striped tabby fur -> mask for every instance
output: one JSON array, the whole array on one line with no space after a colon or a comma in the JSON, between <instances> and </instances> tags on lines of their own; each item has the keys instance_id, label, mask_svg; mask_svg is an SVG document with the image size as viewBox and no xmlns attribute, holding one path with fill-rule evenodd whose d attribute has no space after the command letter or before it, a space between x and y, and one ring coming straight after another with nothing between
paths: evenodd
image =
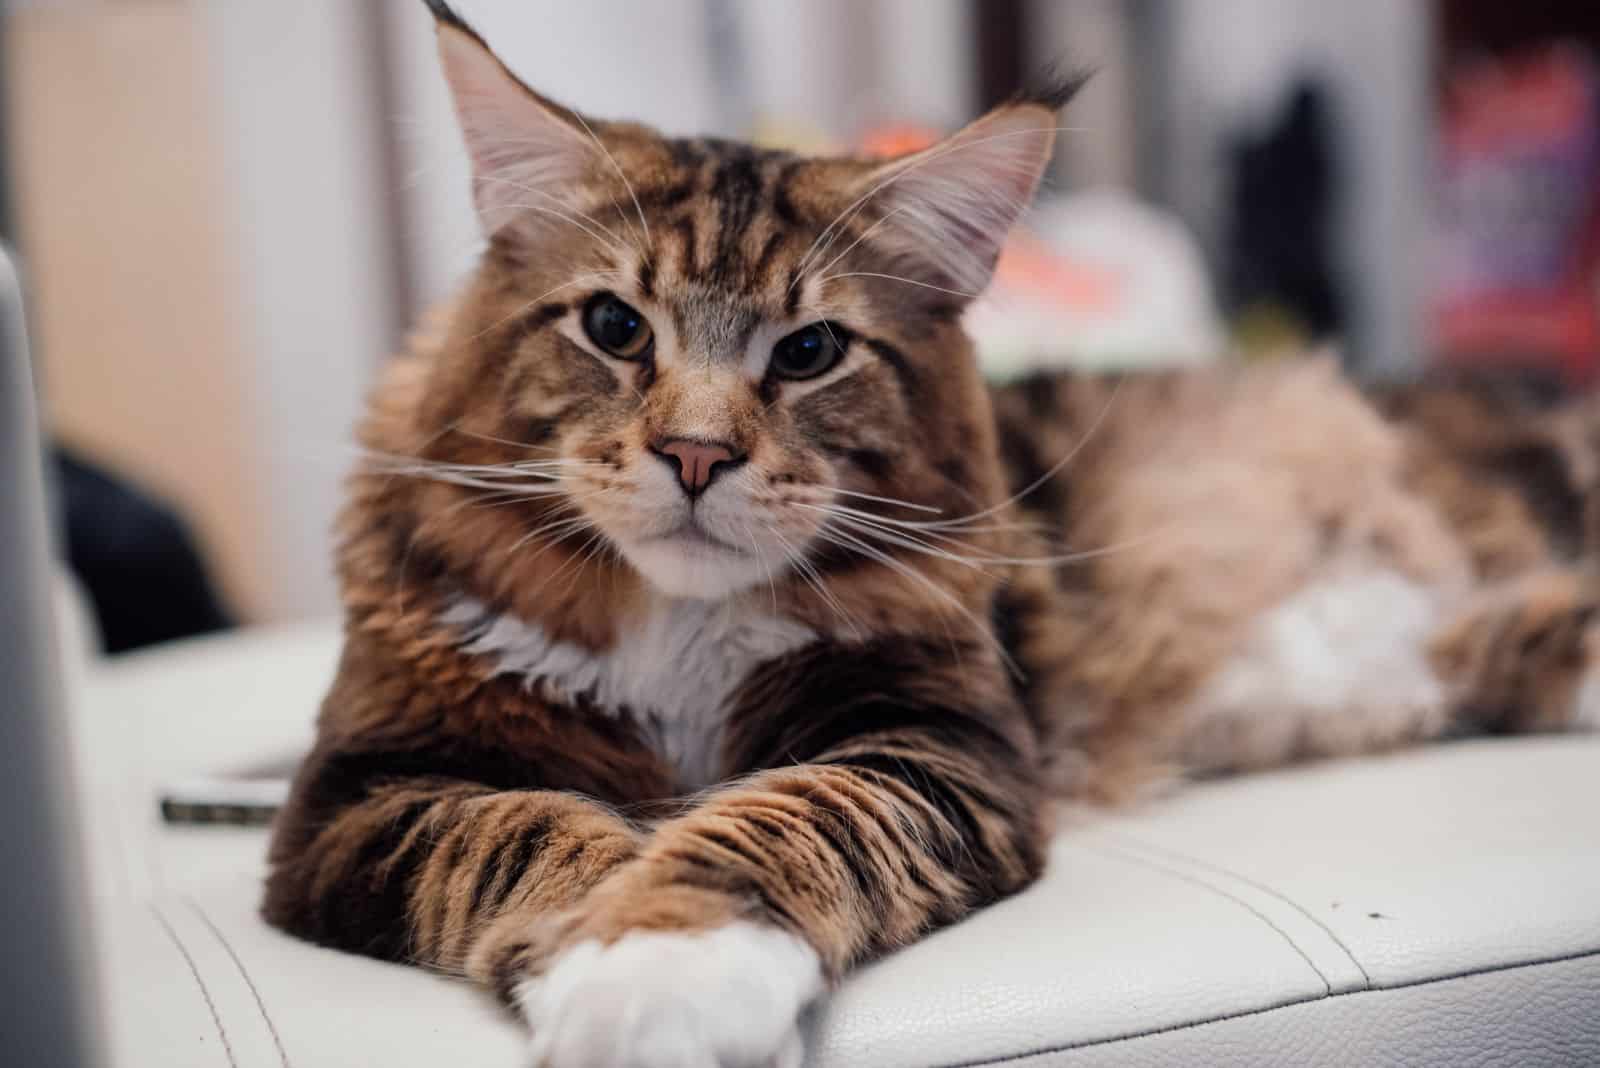
<instances>
[{"instance_id":1,"label":"striped tabby fur","mask_svg":"<svg viewBox=\"0 0 1600 1068\"><path fill-rule=\"evenodd\" d=\"M1595 596L1586 576L1560 565L1550 528L1509 484L1482 484L1470 459L1409 410L1388 422L1326 367L1142 378L1040 377L990 394L959 321L1045 164L1060 96L1022 97L923 155L902 161L821 160L585 119L526 90L444 5L436 3L442 55L472 153L488 247L473 279L386 372L361 435L371 457L353 479L339 559L347 616L345 656L273 844L264 915L285 930L326 945L471 976L498 990L534 1027L536 1056L549 1065L797 1063L796 1014L827 980L1027 886L1042 870L1050 798L1122 799L1174 776L1376 748L1437 734L1461 722L1558 728L1577 720ZM1381 575L1351 587L1407 599L1428 631L1406 666L1430 680L1402 710L1308 705L1269 730L1274 711L1236 707L1270 672L1254 660L1261 627L1319 581ZM655 335L644 357L613 358L583 333L586 308L608 291L644 313ZM845 354L813 379L781 378L767 360L780 337L823 321ZM694 498L672 441L726 450Z\"/></svg>"}]
</instances>

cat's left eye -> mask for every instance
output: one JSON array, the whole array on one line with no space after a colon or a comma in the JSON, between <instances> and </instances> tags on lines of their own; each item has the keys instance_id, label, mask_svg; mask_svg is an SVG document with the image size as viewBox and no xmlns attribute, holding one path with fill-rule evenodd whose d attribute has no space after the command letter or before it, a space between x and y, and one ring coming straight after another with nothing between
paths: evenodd
<instances>
[{"instance_id":1,"label":"cat's left eye","mask_svg":"<svg viewBox=\"0 0 1600 1068\"><path fill-rule=\"evenodd\" d=\"M839 328L827 323L815 323L788 335L777 342L771 354L770 369L778 377L790 380L801 380L817 377L832 368L845 353L845 338Z\"/></svg>"}]
</instances>

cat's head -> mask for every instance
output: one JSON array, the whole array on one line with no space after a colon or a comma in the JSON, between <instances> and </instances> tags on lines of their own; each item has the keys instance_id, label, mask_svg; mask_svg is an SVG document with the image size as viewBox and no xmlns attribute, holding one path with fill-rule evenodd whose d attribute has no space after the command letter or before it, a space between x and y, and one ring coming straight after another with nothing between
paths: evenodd
<instances>
[{"instance_id":1,"label":"cat's head","mask_svg":"<svg viewBox=\"0 0 1600 1068\"><path fill-rule=\"evenodd\" d=\"M653 586L675 596L720 597L832 558L899 554L892 528L875 526L873 513L909 521L968 515L993 503L1000 491L988 402L960 316L989 280L1002 242L1031 197L1049 157L1063 93L1020 97L923 152L891 160L809 158L717 140L670 139L640 125L588 119L531 91L447 8L434 2L442 61L473 166L476 205L490 245L459 312L429 405L432 459L501 464L521 462L552 486L537 502L551 538L602 538Z\"/></svg>"}]
</instances>

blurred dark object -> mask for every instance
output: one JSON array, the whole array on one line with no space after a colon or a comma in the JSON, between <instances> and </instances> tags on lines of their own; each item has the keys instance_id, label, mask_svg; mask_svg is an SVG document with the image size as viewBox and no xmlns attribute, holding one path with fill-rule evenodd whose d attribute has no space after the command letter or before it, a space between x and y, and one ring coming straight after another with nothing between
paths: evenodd
<instances>
[{"instance_id":1,"label":"blurred dark object","mask_svg":"<svg viewBox=\"0 0 1600 1068\"><path fill-rule=\"evenodd\" d=\"M1464 51L1448 71L1442 88L1431 310L1432 345L1438 362L1459 367L1543 367L1574 385L1592 384L1600 370L1600 67L1589 47L1572 38L1511 52Z\"/></svg>"},{"instance_id":2,"label":"blurred dark object","mask_svg":"<svg viewBox=\"0 0 1600 1068\"><path fill-rule=\"evenodd\" d=\"M1232 203L1224 269L1228 312L1243 324L1267 318L1288 323L1293 331L1313 341L1339 333L1344 320L1342 303L1334 281L1331 240L1335 174L1330 121L1324 90L1308 81L1295 86L1277 122L1259 136L1240 138L1233 147Z\"/></svg>"},{"instance_id":3,"label":"blurred dark object","mask_svg":"<svg viewBox=\"0 0 1600 1068\"><path fill-rule=\"evenodd\" d=\"M63 513L68 563L86 589L94 608L105 650L112 653L228 628L233 624L214 590L202 558L185 524L174 511L81 457L59 447L54 450L56 485Z\"/></svg>"},{"instance_id":4,"label":"blurred dark object","mask_svg":"<svg viewBox=\"0 0 1600 1068\"><path fill-rule=\"evenodd\" d=\"M1027 58L1029 45L1028 4L1023 0L974 0L972 22L975 38L974 49L979 111L997 106L1026 84L1030 73Z\"/></svg>"},{"instance_id":5,"label":"blurred dark object","mask_svg":"<svg viewBox=\"0 0 1600 1068\"><path fill-rule=\"evenodd\" d=\"M1521 0L1513 4L1506 0L1439 0L1436 9L1440 40L1439 54L1445 59L1440 72L1447 75L1456 63L1475 56L1516 54L1560 38L1585 42L1592 48L1600 48L1600 5L1591 0Z\"/></svg>"}]
</instances>

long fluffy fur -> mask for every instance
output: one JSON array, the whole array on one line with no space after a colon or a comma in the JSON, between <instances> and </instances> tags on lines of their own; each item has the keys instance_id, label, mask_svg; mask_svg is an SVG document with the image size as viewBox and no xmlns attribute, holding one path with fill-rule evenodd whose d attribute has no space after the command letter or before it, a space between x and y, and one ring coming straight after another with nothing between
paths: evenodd
<instances>
[{"instance_id":1,"label":"long fluffy fur","mask_svg":"<svg viewBox=\"0 0 1600 1068\"><path fill-rule=\"evenodd\" d=\"M697 945L774 959L770 1027L702 1021L710 1047L796 1057L791 1016L828 979L1026 886L1042 869L1050 799L1119 800L1185 775L1400 744L1465 724L1520 729L1568 726L1589 675L1594 586L1570 561L1576 539L1545 520L1515 475L1547 451L1560 471L1581 469L1583 433L1519 413L1475 449L1400 401L1384 416L1326 365L1129 378L1041 377L991 392L980 381L945 257L909 255L893 212L943 227L988 171L1020 199L1044 164L1037 151L974 157L875 201L882 162L800 157L582 119L538 100L549 121L580 123L597 150L556 220L497 229L475 277L385 373L361 435L373 458L354 475L338 555L347 621L345 657L273 843L264 915L280 927L323 944L476 977L534 1018L551 1063L602 1063L596 1043L619 1041L571 990L611 999L619 961L674 961ZM1399 720L1351 685L1281 709L1272 688L1298 664L1342 662L1346 595L1404 607L1424 710ZM683 574L654 573L639 530L684 504L654 445L665 436L723 439L741 460L691 511L738 551L683 550ZM654 315L655 348L624 362L592 350L581 333L587 299L622 291ZM811 382L760 371L772 342L805 321L823 321L847 359ZM721 580L740 576L698 608L660 586ZM1029 97L990 122L1038 131L1041 101ZM1016 205L969 219L997 247ZM444 4L430 4L445 31L481 42ZM737 642L738 657L702 655L712 639ZM981 285L987 251L956 272ZM636 997L677 997L673 983L656 982ZM733 981L708 968L708 991Z\"/></svg>"}]
</instances>

